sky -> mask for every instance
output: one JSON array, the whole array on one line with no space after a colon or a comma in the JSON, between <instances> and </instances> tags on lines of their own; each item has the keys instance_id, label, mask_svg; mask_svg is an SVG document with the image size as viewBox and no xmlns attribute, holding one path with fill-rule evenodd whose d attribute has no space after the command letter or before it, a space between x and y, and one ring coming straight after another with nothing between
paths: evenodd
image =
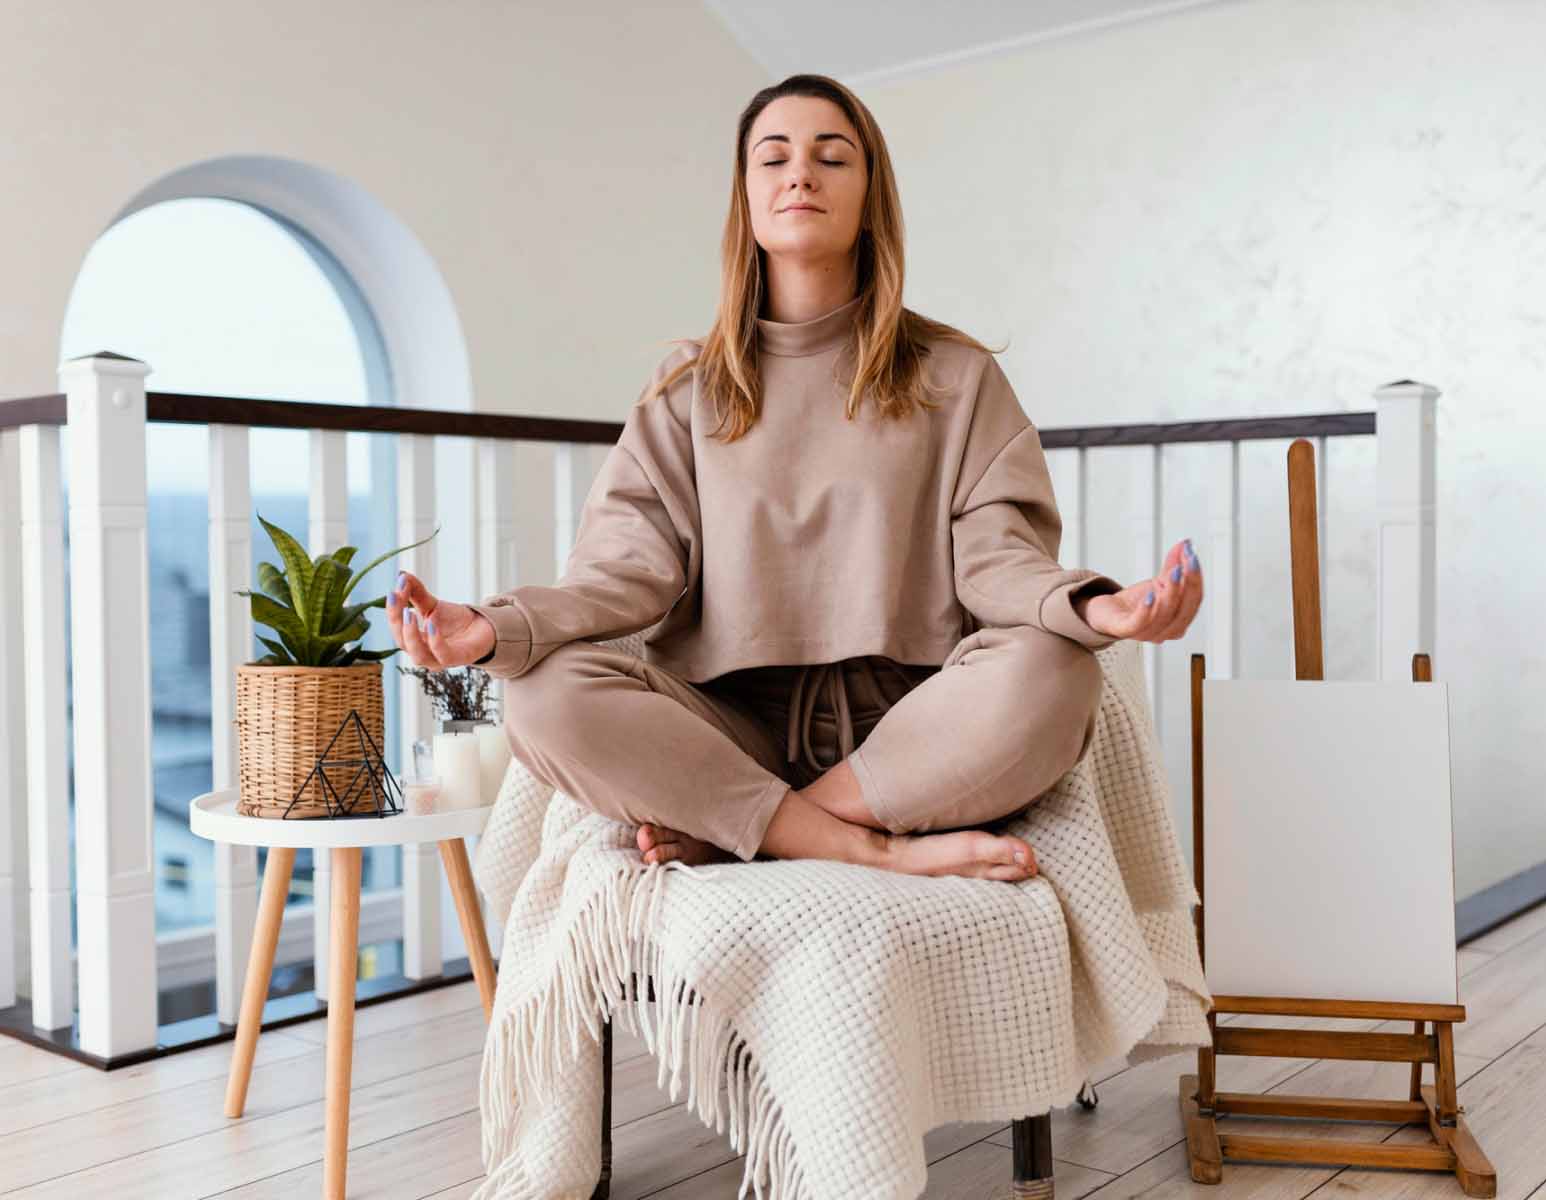
<instances>
[{"instance_id":1,"label":"sky","mask_svg":"<svg viewBox=\"0 0 1546 1200\"><path fill-rule=\"evenodd\" d=\"M291 233L257 209L233 201L199 198L162 202L127 217L106 231L86 254L69 301L61 337L60 361L105 349L140 359L150 367L147 390L357 404L370 403L364 362L357 336L334 286ZM207 487L208 441L204 427L151 423L146 434L149 491L203 491ZM253 492L293 491L304 494L309 487L306 431L253 429L250 436ZM369 491L368 435L350 434L347 439L350 493Z\"/></svg>"}]
</instances>

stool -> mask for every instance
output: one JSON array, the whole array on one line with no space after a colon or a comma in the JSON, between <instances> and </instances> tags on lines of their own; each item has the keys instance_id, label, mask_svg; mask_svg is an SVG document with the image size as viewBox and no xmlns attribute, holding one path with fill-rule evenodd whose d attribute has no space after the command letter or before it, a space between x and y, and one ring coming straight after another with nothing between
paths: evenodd
<instances>
[{"instance_id":1,"label":"stool","mask_svg":"<svg viewBox=\"0 0 1546 1200\"><path fill-rule=\"evenodd\" d=\"M486 1019L491 1013L496 977L464 840L481 832L493 806L418 815L400 814L343 818L288 819L248 817L236 813L237 788L204 793L189 804L191 832L219 843L269 847L239 1015L225 1105L227 1117L242 1116L297 847L331 851L331 924L326 1035L324 1200L343 1200L345 1189L362 859L363 847L438 842Z\"/></svg>"}]
</instances>

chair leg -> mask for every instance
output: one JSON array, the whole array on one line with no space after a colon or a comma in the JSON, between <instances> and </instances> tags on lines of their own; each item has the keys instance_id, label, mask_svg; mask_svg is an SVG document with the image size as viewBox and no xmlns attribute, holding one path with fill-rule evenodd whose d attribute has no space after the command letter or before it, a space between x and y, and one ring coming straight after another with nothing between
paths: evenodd
<instances>
[{"instance_id":1,"label":"chair leg","mask_svg":"<svg viewBox=\"0 0 1546 1200\"><path fill-rule=\"evenodd\" d=\"M1014 1119L1012 1127L1013 1155L1013 1185L1011 1195L1012 1200L1051 1200L1054 1194L1051 1116L1050 1112L1037 1116Z\"/></svg>"},{"instance_id":2,"label":"chair leg","mask_svg":"<svg viewBox=\"0 0 1546 1200\"><path fill-rule=\"evenodd\" d=\"M611 1112L613 1038L611 1021L608 1017L603 1023L602 1054L602 1070L603 1090L601 1120L601 1168L598 1182L590 1200L608 1200L612 1165Z\"/></svg>"}]
</instances>

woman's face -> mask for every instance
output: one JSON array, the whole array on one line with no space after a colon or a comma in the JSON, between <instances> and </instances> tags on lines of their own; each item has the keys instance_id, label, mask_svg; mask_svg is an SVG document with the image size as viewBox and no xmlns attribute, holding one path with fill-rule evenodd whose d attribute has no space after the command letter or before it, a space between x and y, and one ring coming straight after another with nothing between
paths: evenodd
<instances>
[{"instance_id":1,"label":"woman's face","mask_svg":"<svg viewBox=\"0 0 1546 1200\"><path fill-rule=\"evenodd\" d=\"M768 254L813 261L852 254L860 229L869 179L859 135L838 106L827 99L786 95L765 106L750 130L745 184L755 239Z\"/></svg>"}]
</instances>

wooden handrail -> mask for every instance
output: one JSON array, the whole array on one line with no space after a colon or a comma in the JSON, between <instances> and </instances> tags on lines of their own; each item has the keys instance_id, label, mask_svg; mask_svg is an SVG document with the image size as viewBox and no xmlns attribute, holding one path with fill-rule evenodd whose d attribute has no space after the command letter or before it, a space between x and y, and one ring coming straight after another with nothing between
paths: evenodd
<instances>
[{"instance_id":1,"label":"wooden handrail","mask_svg":"<svg viewBox=\"0 0 1546 1200\"><path fill-rule=\"evenodd\" d=\"M572 443L614 443L622 433L622 422L411 408L256 399L151 391L146 396L148 422L388 433L404 433ZM1358 411L1192 421L1040 428L1041 444L1047 449L1282 439L1375 434L1375 412ZM30 424L66 424L65 395L54 394L0 401L0 429Z\"/></svg>"}]
</instances>

